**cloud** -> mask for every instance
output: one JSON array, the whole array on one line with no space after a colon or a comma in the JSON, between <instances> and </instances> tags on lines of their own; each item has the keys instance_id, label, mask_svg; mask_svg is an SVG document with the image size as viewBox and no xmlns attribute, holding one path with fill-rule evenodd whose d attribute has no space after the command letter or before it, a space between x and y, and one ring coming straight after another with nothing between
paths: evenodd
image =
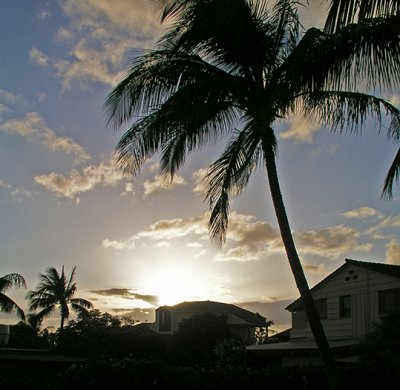
<instances>
[{"instance_id":1,"label":"cloud","mask_svg":"<svg viewBox=\"0 0 400 390\"><path fill-rule=\"evenodd\" d=\"M180 218L167 220L161 220L151 225L146 229L134 235L126 240L118 241L107 239L103 240L103 246L107 247L111 247L118 250L129 250L134 248L138 240L149 240L163 242L167 242L170 240L182 238L186 237L192 234L203 236L207 236L207 215L204 214L199 216L185 219Z\"/></svg>"},{"instance_id":2,"label":"cloud","mask_svg":"<svg viewBox=\"0 0 400 390\"><path fill-rule=\"evenodd\" d=\"M350 210L342 214L345 218L364 219L382 215L380 213L380 212L373 208L369 207L362 207L351 210Z\"/></svg>"},{"instance_id":3,"label":"cloud","mask_svg":"<svg viewBox=\"0 0 400 390\"><path fill-rule=\"evenodd\" d=\"M47 66L49 62L49 57L47 56L39 50L35 48L32 48L29 53L29 58L31 62L35 64L40 66L47 67Z\"/></svg>"},{"instance_id":4,"label":"cloud","mask_svg":"<svg viewBox=\"0 0 400 390\"><path fill-rule=\"evenodd\" d=\"M122 242L117 241L113 240L104 239L102 242L103 247L107 248L111 248L119 250L129 250L135 248L136 246L134 239L132 239Z\"/></svg>"},{"instance_id":5,"label":"cloud","mask_svg":"<svg viewBox=\"0 0 400 390\"><path fill-rule=\"evenodd\" d=\"M232 213L230 217L229 226L226 243L221 250L214 255L213 260L223 262L234 261L238 262L259 261L277 253L284 254L284 249L279 230L275 229L269 224L249 215ZM134 248L140 240L156 241L155 247L163 247L167 243L174 242L174 244L197 249L199 257L207 253L207 243L209 246L208 223L208 213L198 216L185 219L181 218L157 221L146 229L124 240L113 240L107 239L103 240L103 246L120 250L129 250ZM360 233L349 227L340 225L319 230L294 233L299 253L316 255L332 259L336 258L350 251L367 251L372 248L372 244L359 242ZM309 269L315 272L324 272L323 267L318 269L308 264Z\"/></svg>"},{"instance_id":6,"label":"cloud","mask_svg":"<svg viewBox=\"0 0 400 390\"><path fill-rule=\"evenodd\" d=\"M45 122L37 112L28 112L23 119L13 119L5 121L0 124L0 131L10 134L21 136L31 141L40 143L52 151L60 151L74 156L79 161L87 161L90 157L83 147L76 143L71 138L61 137L56 135L53 130L49 128Z\"/></svg>"},{"instance_id":7,"label":"cloud","mask_svg":"<svg viewBox=\"0 0 400 390\"><path fill-rule=\"evenodd\" d=\"M36 183L43 186L47 190L58 196L73 199L79 194L92 190L96 187L101 186L115 186L123 180L123 174L119 171L109 162L103 162L98 165L92 165L85 168L80 172L76 170L72 170L68 176L53 172L49 174L36 176L34 179Z\"/></svg>"},{"instance_id":8,"label":"cloud","mask_svg":"<svg viewBox=\"0 0 400 390\"><path fill-rule=\"evenodd\" d=\"M368 251L372 249L373 245L368 243L362 244L357 241L360 235L360 233L354 229L343 225L336 226L330 227L316 231L299 232L294 235L300 252L332 258L336 258L349 251Z\"/></svg>"},{"instance_id":9,"label":"cloud","mask_svg":"<svg viewBox=\"0 0 400 390\"><path fill-rule=\"evenodd\" d=\"M16 106L20 106L25 104L25 101L23 97L12 93L2 89L0 89L0 115L6 113L10 112L12 111L11 107Z\"/></svg>"},{"instance_id":10,"label":"cloud","mask_svg":"<svg viewBox=\"0 0 400 390\"><path fill-rule=\"evenodd\" d=\"M142 294L138 293L131 289L125 288L111 288L107 289L90 290L91 293L103 296L113 297L117 297L132 300L141 300L148 303L154 305L158 304L158 297L154 295L150 295Z\"/></svg>"},{"instance_id":11,"label":"cloud","mask_svg":"<svg viewBox=\"0 0 400 390\"><path fill-rule=\"evenodd\" d=\"M289 129L281 133L280 132L280 137L284 139L292 139L298 142L307 142L312 143L314 134L319 130L319 126L313 125L304 117L296 116L292 121L290 125Z\"/></svg>"},{"instance_id":12,"label":"cloud","mask_svg":"<svg viewBox=\"0 0 400 390\"><path fill-rule=\"evenodd\" d=\"M64 87L69 88L73 82L77 82L80 86L86 87L93 83L99 82L104 84L113 85L125 75L126 69L121 69L124 64L126 54L134 48L142 48L151 47L160 35L161 27L150 1L144 0L115 0L111 2L107 0L64 0L60 5L69 23L58 31L57 38L71 45L68 57L55 60L53 64L57 75L62 78Z\"/></svg>"},{"instance_id":13,"label":"cloud","mask_svg":"<svg viewBox=\"0 0 400 390\"><path fill-rule=\"evenodd\" d=\"M174 176L173 180L164 177L160 175L156 175L153 180L146 180L144 183L144 198L148 197L155 194L166 191L171 190L177 187L177 186L185 184L184 178L178 175Z\"/></svg>"},{"instance_id":14,"label":"cloud","mask_svg":"<svg viewBox=\"0 0 400 390\"><path fill-rule=\"evenodd\" d=\"M207 174L208 170L204 168L203 168L193 172L192 177L194 182L194 186L192 190L195 193L205 197L208 191L207 182L203 180Z\"/></svg>"},{"instance_id":15,"label":"cloud","mask_svg":"<svg viewBox=\"0 0 400 390\"><path fill-rule=\"evenodd\" d=\"M325 266L325 264L309 264L303 263L302 265L304 270L310 272L325 275L327 272Z\"/></svg>"},{"instance_id":16,"label":"cloud","mask_svg":"<svg viewBox=\"0 0 400 390\"><path fill-rule=\"evenodd\" d=\"M388 264L400 265L400 246L396 240L392 239L385 247L386 247L386 258L385 262Z\"/></svg>"},{"instance_id":17,"label":"cloud","mask_svg":"<svg viewBox=\"0 0 400 390\"><path fill-rule=\"evenodd\" d=\"M11 188L13 187L9 184L8 184L2 180L0 178L0 188L12 189Z\"/></svg>"},{"instance_id":18,"label":"cloud","mask_svg":"<svg viewBox=\"0 0 400 390\"><path fill-rule=\"evenodd\" d=\"M14 188L9 184L0 179L0 188L2 188L6 189L10 193L13 200L20 202L24 199L29 198L33 195L32 194L31 192L22 188Z\"/></svg>"},{"instance_id":19,"label":"cloud","mask_svg":"<svg viewBox=\"0 0 400 390\"><path fill-rule=\"evenodd\" d=\"M282 242L279 232L271 227L268 223L257 220L255 217L236 213L232 213L230 217L229 226L225 250L219 252L216 256L216 261L255 261L259 260L269 252L282 251Z\"/></svg>"},{"instance_id":20,"label":"cloud","mask_svg":"<svg viewBox=\"0 0 400 390\"><path fill-rule=\"evenodd\" d=\"M392 217L393 216L385 217L379 221L380 222L368 229L366 233L369 234L377 234L376 232L378 232L384 229L396 228L396 229L400 228L400 215L396 216ZM378 233L378 237L379 237L380 233Z\"/></svg>"}]
</instances>

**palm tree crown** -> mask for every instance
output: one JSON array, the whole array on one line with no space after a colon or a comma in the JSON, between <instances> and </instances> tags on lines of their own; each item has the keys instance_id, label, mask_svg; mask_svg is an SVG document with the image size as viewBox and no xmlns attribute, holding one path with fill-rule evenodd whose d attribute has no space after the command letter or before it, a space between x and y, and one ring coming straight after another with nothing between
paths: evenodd
<instances>
[{"instance_id":1,"label":"palm tree crown","mask_svg":"<svg viewBox=\"0 0 400 390\"><path fill-rule=\"evenodd\" d=\"M351 25L335 34L326 33L314 28L309 29L300 39L300 28L295 1L279 0L271 11L264 0L158 0L163 6L162 18L174 17L172 27L161 39L155 49L136 58L126 78L117 85L108 97L105 106L109 121L118 127L136 119L122 137L117 147L117 162L126 172L138 173L143 163L157 152L161 152L161 172L173 175L184 162L187 154L221 136L231 133L231 140L223 156L211 166L208 177L210 185L208 196L213 211L210 223L212 236L223 241L227 225L228 194L237 195L245 186L251 173L257 167L261 155L276 154L277 142L273 124L277 120L300 112L334 130L360 131L369 115L375 115L380 123L383 110L392 118L387 133L389 139L399 139L400 119L399 110L388 102L369 94L355 91L355 87L364 79L368 85L400 85L400 48L399 41L400 23L385 33L385 42L375 38L387 24L378 18L361 26Z\"/></svg>"},{"instance_id":2,"label":"palm tree crown","mask_svg":"<svg viewBox=\"0 0 400 390\"><path fill-rule=\"evenodd\" d=\"M19 318L23 320L25 319L24 311L20 308L16 302L15 302L4 293L13 286L19 288L23 287L23 289L27 287L25 279L20 274L16 273L10 273L12 274L7 274L0 277L0 311L6 312L8 313L15 310Z\"/></svg>"},{"instance_id":3,"label":"palm tree crown","mask_svg":"<svg viewBox=\"0 0 400 390\"><path fill-rule=\"evenodd\" d=\"M295 0L277 0L271 8L265 0L159 0L162 20L170 18L171 26L159 41L154 50L145 51L135 58L127 75L110 93L105 103L107 118L117 129L126 125L128 129L121 138L116 149L118 165L127 172L137 174L145 161L157 153L161 153L161 172L172 177L185 161L187 154L218 139L229 137L225 151L209 168L206 178L211 212L209 226L211 237L221 244L225 240L228 223L230 197L238 195L246 186L252 172L262 164L266 169L273 202L284 246L316 340L321 349L327 351L328 345L296 250L281 194L275 161L278 145L275 126L276 121L300 113L333 130L354 132L361 131L368 116L376 116L378 124L383 122L382 111L388 115L387 138L397 141L400 137L400 111L387 101L356 89L362 79L367 88L379 85L391 86L400 84L400 46L399 39L400 23L388 30L385 20L377 18L358 25L348 25L334 33L324 32L312 27L302 35ZM385 33L385 40L375 38L381 34ZM332 361L325 355L327 364Z\"/></svg>"},{"instance_id":4,"label":"palm tree crown","mask_svg":"<svg viewBox=\"0 0 400 390\"><path fill-rule=\"evenodd\" d=\"M28 297L30 300L30 310L42 309L36 314L38 319L42 319L52 313L58 305L61 319L60 325L60 329L63 329L65 319L69 318L69 305L75 312L84 313L93 307L92 303L87 300L80 298L73 298L74 295L77 289L76 282L73 281L75 276L76 266L72 269L70 277L67 278L64 271L64 266L62 266L62 271L60 275L54 267L49 267L46 272L40 275L40 281L35 291L30 291Z\"/></svg>"}]
</instances>

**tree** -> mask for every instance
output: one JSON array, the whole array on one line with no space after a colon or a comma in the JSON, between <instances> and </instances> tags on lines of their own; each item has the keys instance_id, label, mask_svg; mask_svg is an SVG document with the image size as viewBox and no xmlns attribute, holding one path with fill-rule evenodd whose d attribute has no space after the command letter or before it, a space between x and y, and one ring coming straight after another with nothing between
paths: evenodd
<instances>
[{"instance_id":1,"label":"tree","mask_svg":"<svg viewBox=\"0 0 400 390\"><path fill-rule=\"evenodd\" d=\"M246 186L252 172L264 162L272 199L287 257L304 304L311 329L333 383L334 367L328 344L295 246L280 188L276 165L278 144L274 127L275 122L296 113L302 113L335 131L360 132L368 116L373 115L382 124L382 109L391 118L387 133L388 139L397 140L400 135L400 111L386 101L365 92L357 92L354 74L365 76L368 82L386 80L393 76L397 82L400 74L399 25L388 31L391 46L373 38L384 24L378 19L371 23L366 23L361 30L351 25L334 33L323 32L313 27L301 35L295 0L278 0L271 9L264 0L157 0L161 7L161 20L171 19L171 26L157 44L154 50L145 51L135 58L127 75L110 93L105 103L107 118L117 129L128 125L116 148L117 164L127 172L138 174L144 162L157 153L161 153L161 172L172 177L190 152L201 148L216 139L231 136L224 152L210 167L206 176L211 213L209 227L211 238L221 245L225 240L228 223L230 197L238 195Z\"/></svg>"},{"instance_id":2,"label":"tree","mask_svg":"<svg viewBox=\"0 0 400 390\"><path fill-rule=\"evenodd\" d=\"M0 277L0 311L9 313L14 310L15 310L18 317L23 320L25 319L24 311L20 308L21 307L4 293L12 287L22 288L20 287L26 288L26 282L24 278L20 274L16 273L11 273Z\"/></svg>"},{"instance_id":3,"label":"tree","mask_svg":"<svg viewBox=\"0 0 400 390\"><path fill-rule=\"evenodd\" d=\"M44 274L39 274L40 281L35 291L31 291L27 294L30 301L30 310L42 309L36 315L38 319L42 319L52 313L58 305L61 319L60 326L60 331L63 330L65 319L69 319L69 305L76 313L85 313L94 306L87 300L80 298L73 298L74 295L77 289L76 282L74 282L76 267L73 268L69 279L66 276L64 272L64 266L62 266L62 271L60 275L54 267L49 267Z\"/></svg>"},{"instance_id":4,"label":"tree","mask_svg":"<svg viewBox=\"0 0 400 390\"><path fill-rule=\"evenodd\" d=\"M223 315L217 315L213 313L196 314L189 318L183 319L179 325L178 329L172 337L171 349L174 356L177 361L185 364L194 365L198 364L208 366L214 365L219 355L222 355L222 348L231 338L238 342L238 338L234 338L227 323L227 317ZM243 343L240 344L243 348Z\"/></svg>"}]
</instances>

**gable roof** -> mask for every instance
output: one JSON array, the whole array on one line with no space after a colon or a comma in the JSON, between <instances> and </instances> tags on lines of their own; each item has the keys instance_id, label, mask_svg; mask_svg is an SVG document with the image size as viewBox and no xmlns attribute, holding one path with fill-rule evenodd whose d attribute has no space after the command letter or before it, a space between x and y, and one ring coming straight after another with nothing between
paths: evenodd
<instances>
[{"instance_id":1,"label":"gable roof","mask_svg":"<svg viewBox=\"0 0 400 390\"><path fill-rule=\"evenodd\" d=\"M344 268L352 265L358 266L372 271L377 272L383 273L388 275L400 278L400 265L395 265L382 263L372 262L366 262L357 260L349 259L345 259L345 263L317 284L311 289L310 288L311 293L314 292L331 279ZM302 303L301 297L300 297L285 308L287 310L292 311L298 307Z\"/></svg>"},{"instance_id":2,"label":"gable roof","mask_svg":"<svg viewBox=\"0 0 400 390\"><path fill-rule=\"evenodd\" d=\"M207 300L209 301L196 301L188 302L186 301L173 306L163 306L158 308L157 310L163 309L167 309L175 312L179 311L180 312L224 312L229 313L249 323L249 325L263 327L267 326L266 318L262 316L258 313L254 313L244 309L232 304L217 302Z\"/></svg>"}]
</instances>

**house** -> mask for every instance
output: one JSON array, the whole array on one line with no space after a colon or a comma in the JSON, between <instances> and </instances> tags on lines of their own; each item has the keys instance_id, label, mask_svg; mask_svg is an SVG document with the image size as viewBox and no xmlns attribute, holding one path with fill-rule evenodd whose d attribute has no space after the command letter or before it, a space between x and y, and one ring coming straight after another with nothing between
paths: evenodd
<instances>
[{"instance_id":1,"label":"house","mask_svg":"<svg viewBox=\"0 0 400 390\"><path fill-rule=\"evenodd\" d=\"M358 344L364 336L373 330L375 325L383 316L400 310L400 266L381 263L372 263L346 259L344 264L312 288L311 292L318 310L327 338L332 349L343 352L341 356L352 347ZM301 297L285 308L292 314L292 325L289 342L258 346L258 350L273 351L284 356L284 364L298 363L300 358L309 363L319 358L314 340L305 312Z\"/></svg>"},{"instance_id":2,"label":"house","mask_svg":"<svg viewBox=\"0 0 400 390\"><path fill-rule=\"evenodd\" d=\"M195 315L199 315L208 313L212 313L218 316L226 316L228 325L233 333L241 338L248 345L256 343L256 330L260 328L268 328L271 322L267 322L260 314L251 312L232 304L210 301L195 301L191 302L185 302L172 306L162 306L155 310L156 318L155 323L151 324L152 329L158 333L172 335L177 331L182 320L189 318Z\"/></svg>"}]
</instances>

